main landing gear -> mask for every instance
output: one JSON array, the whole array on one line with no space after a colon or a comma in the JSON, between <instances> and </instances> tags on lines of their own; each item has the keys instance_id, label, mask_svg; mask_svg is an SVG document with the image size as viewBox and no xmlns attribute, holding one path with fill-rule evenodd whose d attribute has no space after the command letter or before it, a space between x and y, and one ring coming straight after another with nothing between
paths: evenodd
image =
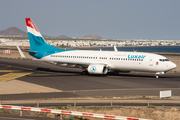
<instances>
[{"instance_id":1,"label":"main landing gear","mask_svg":"<svg viewBox=\"0 0 180 120\"><path fill-rule=\"evenodd\" d=\"M89 74L87 70L83 70L82 73L82 75L88 75Z\"/></svg>"}]
</instances>

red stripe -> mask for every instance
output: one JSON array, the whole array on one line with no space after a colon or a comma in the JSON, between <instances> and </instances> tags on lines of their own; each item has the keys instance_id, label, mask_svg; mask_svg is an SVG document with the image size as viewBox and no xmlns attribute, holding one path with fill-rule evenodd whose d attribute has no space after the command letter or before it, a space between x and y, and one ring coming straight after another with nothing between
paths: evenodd
<instances>
[{"instance_id":1,"label":"red stripe","mask_svg":"<svg viewBox=\"0 0 180 120\"><path fill-rule=\"evenodd\" d=\"M138 120L140 119L134 118L127 118L127 120Z\"/></svg>"},{"instance_id":2,"label":"red stripe","mask_svg":"<svg viewBox=\"0 0 180 120\"><path fill-rule=\"evenodd\" d=\"M45 109L41 109L41 112L51 113L51 110Z\"/></svg>"},{"instance_id":3,"label":"red stripe","mask_svg":"<svg viewBox=\"0 0 180 120\"><path fill-rule=\"evenodd\" d=\"M117 118L115 116L111 116L105 115L104 118L113 119Z\"/></svg>"},{"instance_id":4,"label":"red stripe","mask_svg":"<svg viewBox=\"0 0 180 120\"><path fill-rule=\"evenodd\" d=\"M39 32L35 25L31 19L32 18L25 18L26 22L26 24L27 26L32 28L38 32Z\"/></svg>"},{"instance_id":5,"label":"red stripe","mask_svg":"<svg viewBox=\"0 0 180 120\"><path fill-rule=\"evenodd\" d=\"M24 110L31 111L31 108L21 107L21 110Z\"/></svg>"},{"instance_id":6,"label":"red stripe","mask_svg":"<svg viewBox=\"0 0 180 120\"><path fill-rule=\"evenodd\" d=\"M83 113L82 112L82 116L84 116L93 117L94 115L93 114Z\"/></svg>"},{"instance_id":7,"label":"red stripe","mask_svg":"<svg viewBox=\"0 0 180 120\"><path fill-rule=\"evenodd\" d=\"M70 111L61 111L61 114L72 114L72 112Z\"/></svg>"},{"instance_id":8,"label":"red stripe","mask_svg":"<svg viewBox=\"0 0 180 120\"><path fill-rule=\"evenodd\" d=\"M2 106L3 109L11 109L13 107L9 106Z\"/></svg>"}]
</instances>

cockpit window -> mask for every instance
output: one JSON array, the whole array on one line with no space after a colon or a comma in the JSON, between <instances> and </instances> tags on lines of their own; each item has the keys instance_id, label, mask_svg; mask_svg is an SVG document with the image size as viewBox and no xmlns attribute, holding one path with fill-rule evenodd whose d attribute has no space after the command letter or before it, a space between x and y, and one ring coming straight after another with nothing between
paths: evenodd
<instances>
[{"instance_id":1,"label":"cockpit window","mask_svg":"<svg viewBox=\"0 0 180 120\"><path fill-rule=\"evenodd\" d=\"M163 62L166 61L170 61L167 59L160 59L158 60Z\"/></svg>"}]
</instances>

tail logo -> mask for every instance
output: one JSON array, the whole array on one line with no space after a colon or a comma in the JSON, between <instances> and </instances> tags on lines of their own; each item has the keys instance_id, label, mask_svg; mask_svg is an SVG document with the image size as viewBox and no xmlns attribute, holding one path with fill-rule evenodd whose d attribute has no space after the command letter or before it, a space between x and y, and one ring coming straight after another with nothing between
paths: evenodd
<instances>
[{"instance_id":1,"label":"tail logo","mask_svg":"<svg viewBox=\"0 0 180 120\"><path fill-rule=\"evenodd\" d=\"M36 29L34 28L36 28L32 22L33 21L28 21L28 24L32 26L32 28Z\"/></svg>"},{"instance_id":2,"label":"tail logo","mask_svg":"<svg viewBox=\"0 0 180 120\"><path fill-rule=\"evenodd\" d=\"M32 20L30 18L26 18L26 22L27 26L37 31L38 32L39 32Z\"/></svg>"}]
</instances>

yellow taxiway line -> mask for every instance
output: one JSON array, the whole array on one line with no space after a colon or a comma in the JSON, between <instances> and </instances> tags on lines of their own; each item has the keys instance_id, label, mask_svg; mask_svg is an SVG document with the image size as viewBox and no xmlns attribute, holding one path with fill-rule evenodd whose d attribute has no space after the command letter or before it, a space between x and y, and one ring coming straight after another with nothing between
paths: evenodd
<instances>
[{"instance_id":1,"label":"yellow taxiway line","mask_svg":"<svg viewBox=\"0 0 180 120\"><path fill-rule=\"evenodd\" d=\"M9 74L1 75L0 77L0 81L6 82L7 81L12 80L17 78L22 77L26 75L33 74L31 73L7 73Z\"/></svg>"},{"instance_id":2,"label":"yellow taxiway line","mask_svg":"<svg viewBox=\"0 0 180 120\"><path fill-rule=\"evenodd\" d=\"M22 70L0 70L0 72L9 72L7 73L11 72L10 73L18 72L22 72Z\"/></svg>"}]
</instances>

